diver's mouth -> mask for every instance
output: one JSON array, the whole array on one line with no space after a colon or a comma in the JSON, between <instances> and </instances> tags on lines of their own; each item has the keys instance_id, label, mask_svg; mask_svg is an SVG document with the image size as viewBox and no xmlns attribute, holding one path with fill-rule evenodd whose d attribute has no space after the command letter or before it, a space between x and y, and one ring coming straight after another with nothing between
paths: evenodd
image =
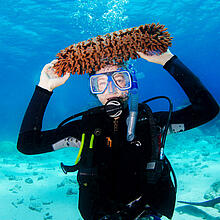
<instances>
[{"instance_id":1,"label":"diver's mouth","mask_svg":"<svg viewBox=\"0 0 220 220\"><path fill-rule=\"evenodd\" d=\"M119 96L111 96L113 97L108 97L107 99L108 101L114 99L123 98Z\"/></svg>"},{"instance_id":2,"label":"diver's mouth","mask_svg":"<svg viewBox=\"0 0 220 220\"><path fill-rule=\"evenodd\" d=\"M121 96L111 96L113 97L108 97L107 100L108 101L116 99L117 100L121 100L123 102L127 101L128 97L126 96L127 97Z\"/></svg>"}]
</instances>

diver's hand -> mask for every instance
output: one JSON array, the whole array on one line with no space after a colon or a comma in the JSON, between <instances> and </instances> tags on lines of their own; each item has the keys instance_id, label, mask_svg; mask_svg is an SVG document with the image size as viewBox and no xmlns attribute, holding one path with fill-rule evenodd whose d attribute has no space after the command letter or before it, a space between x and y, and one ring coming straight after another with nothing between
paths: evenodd
<instances>
[{"instance_id":1,"label":"diver's hand","mask_svg":"<svg viewBox=\"0 0 220 220\"><path fill-rule=\"evenodd\" d=\"M50 63L45 65L41 73L40 80L38 86L52 92L55 88L59 86L64 84L70 76L70 73L66 73L63 77L59 77L59 76L55 74L55 69L53 67L57 60L54 60Z\"/></svg>"},{"instance_id":2,"label":"diver's hand","mask_svg":"<svg viewBox=\"0 0 220 220\"><path fill-rule=\"evenodd\" d=\"M157 63L155 64L160 64L164 66L168 60L170 60L174 55L170 52L169 48L166 52L160 55L147 55L141 52L137 52L138 55L142 58L150 62Z\"/></svg>"}]
</instances>

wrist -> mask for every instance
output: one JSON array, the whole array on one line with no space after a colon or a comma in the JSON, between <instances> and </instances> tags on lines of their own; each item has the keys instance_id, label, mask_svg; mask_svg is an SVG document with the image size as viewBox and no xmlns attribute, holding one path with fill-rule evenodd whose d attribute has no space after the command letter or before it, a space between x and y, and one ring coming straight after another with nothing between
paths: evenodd
<instances>
[{"instance_id":1,"label":"wrist","mask_svg":"<svg viewBox=\"0 0 220 220\"><path fill-rule=\"evenodd\" d=\"M172 53L167 53L169 54L165 54L167 55L162 58L164 59L162 59L160 64L163 66L174 56Z\"/></svg>"},{"instance_id":2,"label":"wrist","mask_svg":"<svg viewBox=\"0 0 220 220\"><path fill-rule=\"evenodd\" d=\"M38 86L44 89L50 91L48 92L52 92L54 90L52 89L47 85L43 83L39 82Z\"/></svg>"}]
</instances>

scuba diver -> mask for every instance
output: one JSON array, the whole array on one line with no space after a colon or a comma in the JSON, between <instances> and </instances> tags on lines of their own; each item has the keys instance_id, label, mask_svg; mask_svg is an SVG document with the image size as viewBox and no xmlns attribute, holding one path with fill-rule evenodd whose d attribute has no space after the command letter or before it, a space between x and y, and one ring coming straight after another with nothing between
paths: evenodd
<instances>
[{"instance_id":1,"label":"scuba diver","mask_svg":"<svg viewBox=\"0 0 220 220\"><path fill-rule=\"evenodd\" d=\"M55 60L45 66L41 73L40 81L35 90L23 119L16 148L21 152L28 155L39 154L54 151L68 147L79 147L79 152L75 166L67 166L61 163L64 173L78 171L77 178L79 186L79 196L78 207L83 219L87 220L112 219L110 220L159 219L163 216L171 219L174 211L176 196L176 183L172 181L173 170L164 153L164 140L167 132L177 133L197 127L213 119L219 113L219 107L214 98L195 75L181 62L179 58L168 51L160 55L146 55L141 52L137 52L140 57L150 62L162 65L183 89L191 104L177 111L170 111L152 112L146 103L138 103L138 88L134 70L124 65L107 65L101 69L90 74L90 89L103 105L76 115L60 124L56 129L42 131L42 121L46 107L55 88L65 83L71 74L68 73L62 77L56 76L53 66L57 61ZM78 116L83 116L79 119L74 119Z\"/></svg>"}]
</instances>

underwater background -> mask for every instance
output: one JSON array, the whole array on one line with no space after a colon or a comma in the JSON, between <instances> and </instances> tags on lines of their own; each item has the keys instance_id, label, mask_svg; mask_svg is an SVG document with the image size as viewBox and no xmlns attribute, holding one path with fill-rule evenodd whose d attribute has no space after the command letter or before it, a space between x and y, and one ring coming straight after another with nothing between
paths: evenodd
<instances>
[{"instance_id":1,"label":"underwater background","mask_svg":"<svg viewBox=\"0 0 220 220\"><path fill-rule=\"evenodd\" d=\"M42 155L27 156L20 153L16 150L16 143L23 116L40 77L40 73L44 65L52 61L60 50L72 44L93 37L122 29L133 27L148 23L157 23L164 24L173 38L171 52L177 55L200 79L219 103L220 99L220 72L219 68L220 58L220 1L214 0L156 0L152 1L142 0L44 0L0 0L0 52L1 80L0 92L1 96L0 123L0 220L24 220L28 219L39 220L43 219L64 220L75 220L82 219L77 211L78 188L76 181L76 174L63 174L59 166L60 162L73 164L77 153L77 149L67 149ZM199 202L220 197L220 119L218 115L214 120L198 128L179 134L168 135L165 151L176 172L178 183L178 189L177 200L183 200ZM65 85L55 89L44 116L43 129L53 129L63 120L71 115L95 106L99 102L89 93L88 75L79 76L74 74ZM166 95L173 101L175 110L189 104L189 100L174 79L159 65L139 59L132 61L137 72L139 84L140 101L159 95ZM220 216L220 203L214 206L197 210L177 209L174 214L173 220L213 218ZM150 105L154 111L168 109L166 101L157 101ZM177 203L177 207L182 205Z\"/></svg>"}]
</instances>

